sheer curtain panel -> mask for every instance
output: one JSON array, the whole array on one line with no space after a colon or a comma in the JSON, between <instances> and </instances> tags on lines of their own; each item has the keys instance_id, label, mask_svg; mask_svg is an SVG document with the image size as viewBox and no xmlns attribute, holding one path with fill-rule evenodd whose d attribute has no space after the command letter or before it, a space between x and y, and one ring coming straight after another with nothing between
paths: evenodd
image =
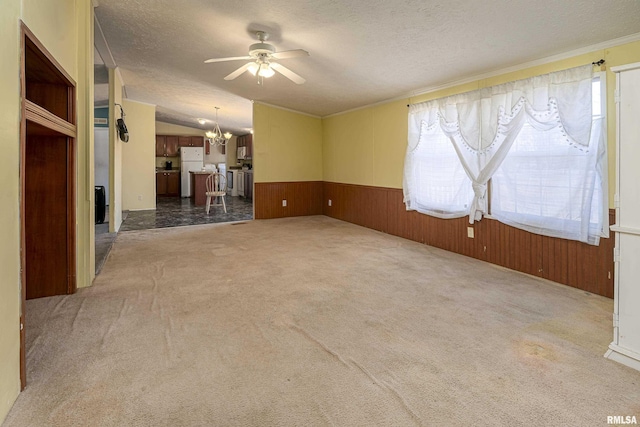
<instances>
[{"instance_id":1,"label":"sheer curtain panel","mask_svg":"<svg viewBox=\"0 0 640 427\"><path fill-rule=\"evenodd\" d=\"M405 164L404 191L406 208L442 217L458 217L468 215L470 224L488 214L487 190L489 181L500 171L492 199L492 215L510 225L543 234L583 241L596 244L606 218L602 203L606 189L602 186L604 169L598 162L607 161L600 121L592 119L592 66L588 65L413 105L409 112L409 138ZM447 139L453 151L442 148L443 136ZM428 163L448 162L435 168L428 168ZM446 161L440 154L447 151ZM448 182L450 188L443 186L441 182ZM460 166L466 177L466 181L461 175ZM507 158L509 163L501 168Z\"/></svg>"}]
</instances>

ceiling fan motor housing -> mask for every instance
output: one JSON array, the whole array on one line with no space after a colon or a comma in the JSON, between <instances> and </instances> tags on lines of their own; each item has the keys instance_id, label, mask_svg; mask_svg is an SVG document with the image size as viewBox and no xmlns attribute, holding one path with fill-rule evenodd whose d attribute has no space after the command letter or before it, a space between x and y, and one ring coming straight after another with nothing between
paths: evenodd
<instances>
[{"instance_id":1,"label":"ceiling fan motor housing","mask_svg":"<svg viewBox=\"0 0 640 427\"><path fill-rule=\"evenodd\" d=\"M277 51L273 45L266 43L255 43L250 46L249 51L249 56L257 57L261 55L261 54L266 55L272 55Z\"/></svg>"}]
</instances>

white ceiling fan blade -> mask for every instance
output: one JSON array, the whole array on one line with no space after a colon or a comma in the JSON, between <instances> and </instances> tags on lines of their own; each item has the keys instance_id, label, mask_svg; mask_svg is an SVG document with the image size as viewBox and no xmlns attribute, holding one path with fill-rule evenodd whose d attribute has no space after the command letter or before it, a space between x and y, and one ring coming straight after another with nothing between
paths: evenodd
<instances>
[{"instance_id":1,"label":"white ceiling fan blade","mask_svg":"<svg viewBox=\"0 0 640 427\"><path fill-rule=\"evenodd\" d=\"M272 62L270 64L271 68L280 73L291 80L297 84L303 84L306 80L294 72L289 69L278 63Z\"/></svg>"},{"instance_id":2,"label":"white ceiling fan blade","mask_svg":"<svg viewBox=\"0 0 640 427\"><path fill-rule=\"evenodd\" d=\"M225 77L223 78L226 80L232 80L236 78L246 71L250 66L250 65L254 63L250 62L245 64L236 70Z\"/></svg>"},{"instance_id":3,"label":"white ceiling fan blade","mask_svg":"<svg viewBox=\"0 0 640 427\"><path fill-rule=\"evenodd\" d=\"M240 57L236 57L218 58L209 59L204 61L204 63L211 63L222 62L240 60L246 60L253 59L249 56L244 56Z\"/></svg>"},{"instance_id":4,"label":"white ceiling fan blade","mask_svg":"<svg viewBox=\"0 0 640 427\"><path fill-rule=\"evenodd\" d=\"M282 51L274 53L271 56L277 59L284 59L296 57L309 56L308 52L302 49L296 49L294 50Z\"/></svg>"}]
</instances>

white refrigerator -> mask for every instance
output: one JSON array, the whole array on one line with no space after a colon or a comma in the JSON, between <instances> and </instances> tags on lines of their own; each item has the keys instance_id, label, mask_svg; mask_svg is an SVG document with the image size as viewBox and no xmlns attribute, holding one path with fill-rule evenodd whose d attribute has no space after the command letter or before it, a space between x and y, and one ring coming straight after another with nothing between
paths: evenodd
<instances>
[{"instance_id":1,"label":"white refrigerator","mask_svg":"<svg viewBox=\"0 0 640 427\"><path fill-rule=\"evenodd\" d=\"M180 147L181 181L181 197L191 197L191 182L190 171L201 171L204 165L203 161L204 155L202 147Z\"/></svg>"}]
</instances>

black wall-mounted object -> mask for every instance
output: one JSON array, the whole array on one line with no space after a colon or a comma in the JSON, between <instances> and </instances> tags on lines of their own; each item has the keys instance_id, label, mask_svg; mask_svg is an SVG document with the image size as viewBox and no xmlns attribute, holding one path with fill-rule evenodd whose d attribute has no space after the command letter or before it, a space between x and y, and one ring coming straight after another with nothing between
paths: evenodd
<instances>
[{"instance_id":1,"label":"black wall-mounted object","mask_svg":"<svg viewBox=\"0 0 640 427\"><path fill-rule=\"evenodd\" d=\"M119 104L114 104L116 105L120 108L121 116L121 118L117 119L116 124L117 129L120 140L126 143L127 142L129 141L129 135L128 130L124 121L125 114L121 105Z\"/></svg>"},{"instance_id":2,"label":"black wall-mounted object","mask_svg":"<svg viewBox=\"0 0 640 427\"><path fill-rule=\"evenodd\" d=\"M104 223L106 214L106 192L104 186L95 186L95 223L100 224Z\"/></svg>"}]
</instances>

